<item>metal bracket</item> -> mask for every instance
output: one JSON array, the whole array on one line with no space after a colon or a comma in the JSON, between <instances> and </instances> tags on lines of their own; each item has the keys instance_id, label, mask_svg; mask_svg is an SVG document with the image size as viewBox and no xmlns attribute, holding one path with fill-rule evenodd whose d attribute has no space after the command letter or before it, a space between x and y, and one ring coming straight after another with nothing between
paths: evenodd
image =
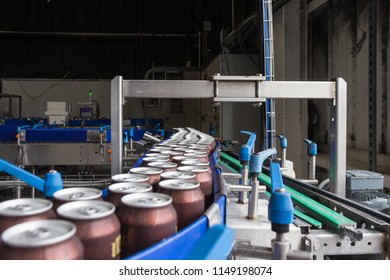
<instances>
[{"instance_id":1,"label":"metal bracket","mask_svg":"<svg viewBox=\"0 0 390 280\"><path fill-rule=\"evenodd\" d=\"M220 210L218 204L214 203L207 209L207 210L204 214L208 219L208 227L210 228L215 225L218 225L222 223L220 214Z\"/></svg>"},{"instance_id":2,"label":"metal bracket","mask_svg":"<svg viewBox=\"0 0 390 280\"><path fill-rule=\"evenodd\" d=\"M260 82L265 81L265 77L260 74L253 76L222 76L218 73L217 73L211 77L211 80L214 81L214 102L239 102L260 103L265 102L266 98L260 96ZM245 90L246 94L243 94Z\"/></svg>"}]
</instances>

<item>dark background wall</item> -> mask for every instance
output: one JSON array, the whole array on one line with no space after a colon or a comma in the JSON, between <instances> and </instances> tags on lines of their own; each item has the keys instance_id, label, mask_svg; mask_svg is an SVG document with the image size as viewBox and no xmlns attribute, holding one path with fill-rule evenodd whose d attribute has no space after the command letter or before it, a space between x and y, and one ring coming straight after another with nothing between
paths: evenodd
<instances>
[{"instance_id":1,"label":"dark background wall","mask_svg":"<svg viewBox=\"0 0 390 280\"><path fill-rule=\"evenodd\" d=\"M232 23L236 26L249 14L255 10L257 1L187 0L0 0L0 78L65 78L110 79L119 74L127 78L143 78L146 71L154 66L183 66L190 60L192 66L198 66L198 36L203 27L203 21L211 21L212 30L207 34L208 49L205 53L206 63L220 52L219 37L221 29L232 30Z\"/></svg>"}]
</instances>

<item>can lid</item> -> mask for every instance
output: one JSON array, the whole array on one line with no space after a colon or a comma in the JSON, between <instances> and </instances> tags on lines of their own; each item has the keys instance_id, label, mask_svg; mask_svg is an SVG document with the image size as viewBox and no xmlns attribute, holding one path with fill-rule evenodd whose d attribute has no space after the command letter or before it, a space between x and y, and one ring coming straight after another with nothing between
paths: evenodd
<instances>
[{"instance_id":1,"label":"can lid","mask_svg":"<svg viewBox=\"0 0 390 280\"><path fill-rule=\"evenodd\" d=\"M157 153L148 153L144 155L144 158L148 157L161 158L169 158L169 154Z\"/></svg>"},{"instance_id":2,"label":"can lid","mask_svg":"<svg viewBox=\"0 0 390 280\"><path fill-rule=\"evenodd\" d=\"M183 152L181 151L169 150L171 151L162 151L161 154L171 156L178 156L183 154Z\"/></svg>"},{"instance_id":3,"label":"can lid","mask_svg":"<svg viewBox=\"0 0 390 280\"><path fill-rule=\"evenodd\" d=\"M68 201L87 200L92 200L100 198L102 196L102 192L98 189L94 188L81 187L77 187L75 188L68 188L56 191L53 195L55 199L62 201Z\"/></svg>"},{"instance_id":4,"label":"can lid","mask_svg":"<svg viewBox=\"0 0 390 280\"><path fill-rule=\"evenodd\" d=\"M131 174L132 173L148 175L153 175L160 174L164 171L163 170L159 168L145 167L136 167L131 169L130 170Z\"/></svg>"},{"instance_id":5,"label":"can lid","mask_svg":"<svg viewBox=\"0 0 390 280\"><path fill-rule=\"evenodd\" d=\"M206 157L207 155L207 153L205 152L193 152L189 153L184 153L183 156L192 157L200 158L202 157Z\"/></svg>"},{"instance_id":6,"label":"can lid","mask_svg":"<svg viewBox=\"0 0 390 280\"><path fill-rule=\"evenodd\" d=\"M123 182L119 183L111 184L108 188L110 192L118 193L122 194L126 194L142 192L151 192L153 187L149 184L145 183L143 183Z\"/></svg>"},{"instance_id":7,"label":"can lid","mask_svg":"<svg viewBox=\"0 0 390 280\"><path fill-rule=\"evenodd\" d=\"M149 192L147 193L140 193L130 194L126 195L121 198L122 204L132 207L141 208L154 208L163 207L168 205L172 203L172 199L171 196L165 194Z\"/></svg>"},{"instance_id":8,"label":"can lid","mask_svg":"<svg viewBox=\"0 0 390 280\"><path fill-rule=\"evenodd\" d=\"M156 162L154 161L158 162L156 161L162 162L166 162L170 159L167 158L155 157L144 157L142 160L142 161L147 162Z\"/></svg>"},{"instance_id":9,"label":"can lid","mask_svg":"<svg viewBox=\"0 0 390 280\"><path fill-rule=\"evenodd\" d=\"M168 145L173 148L174 151L175 149L176 148L187 148L187 145L172 144Z\"/></svg>"},{"instance_id":10,"label":"can lid","mask_svg":"<svg viewBox=\"0 0 390 280\"><path fill-rule=\"evenodd\" d=\"M39 220L26 222L12 226L4 231L1 237L2 241L7 245L15 247L32 248L46 246L56 244L71 238L76 232L76 225L73 223L68 221L56 219L52 219L48 220Z\"/></svg>"},{"instance_id":11,"label":"can lid","mask_svg":"<svg viewBox=\"0 0 390 280\"><path fill-rule=\"evenodd\" d=\"M158 146L154 146L153 149L158 149L162 151L165 150L170 150L173 148L169 146L157 145Z\"/></svg>"},{"instance_id":12,"label":"can lid","mask_svg":"<svg viewBox=\"0 0 390 280\"><path fill-rule=\"evenodd\" d=\"M36 199L30 198L23 198L19 199L13 199L5 201L0 203L0 215L10 217L17 217L33 215L42 213L49 210L53 207L53 203L49 200L37 198Z\"/></svg>"},{"instance_id":13,"label":"can lid","mask_svg":"<svg viewBox=\"0 0 390 280\"><path fill-rule=\"evenodd\" d=\"M118 174L111 177L111 180L116 183L123 182L134 182L138 183L141 182L145 182L149 180L149 177L145 175L139 174L133 174L127 173L125 174Z\"/></svg>"},{"instance_id":14,"label":"can lid","mask_svg":"<svg viewBox=\"0 0 390 280\"><path fill-rule=\"evenodd\" d=\"M161 175L162 178L165 179L180 179L185 180L194 179L196 176L196 174L192 172L180 171L172 171L168 172L163 172Z\"/></svg>"},{"instance_id":15,"label":"can lid","mask_svg":"<svg viewBox=\"0 0 390 280\"><path fill-rule=\"evenodd\" d=\"M166 189L173 190L186 190L198 188L200 185L200 183L199 182L189 181L177 179L171 179L169 180L164 180L159 182L159 187Z\"/></svg>"},{"instance_id":16,"label":"can lid","mask_svg":"<svg viewBox=\"0 0 390 280\"><path fill-rule=\"evenodd\" d=\"M209 162L204 161L200 161L196 159L197 160L186 160L181 162L181 165L199 166L209 167L207 166L209 166Z\"/></svg>"},{"instance_id":17,"label":"can lid","mask_svg":"<svg viewBox=\"0 0 390 280\"><path fill-rule=\"evenodd\" d=\"M183 153L189 150L190 149L186 146L180 146L182 147L177 147L172 150L176 151L181 152Z\"/></svg>"},{"instance_id":18,"label":"can lid","mask_svg":"<svg viewBox=\"0 0 390 280\"><path fill-rule=\"evenodd\" d=\"M148 163L148 166L152 167L161 168L159 169L173 168L177 167L177 164L173 162L168 162L154 161L156 162L152 162Z\"/></svg>"},{"instance_id":19,"label":"can lid","mask_svg":"<svg viewBox=\"0 0 390 280\"><path fill-rule=\"evenodd\" d=\"M57 212L59 216L70 219L81 220L89 220L103 218L108 216L115 212L116 207L112 203L105 201L99 201L95 200L93 201L79 201L69 202L62 205L57 208Z\"/></svg>"},{"instance_id":20,"label":"can lid","mask_svg":"<svg viewBox=\"0 0 390 280\"><path fill-rule=\"evenodd\" d=\"M198 173L206 172L208 171L208 167L196 166L185 165L183 166L178 167L178 170L181 171L185 171L189 172Z\"/></svg>"},{"instance_id":21,"label":"can lid","mask_svg":"<svg viewBox=\"0 0 390 280\"><path fill-rule=\"evenodd\" d=\"M182 156L174 156L173 159L175 161L182 161L186 160L197 159L197 157L193 156L192 157L188 156L180 155Z\"/></svg>"}]
</instances>

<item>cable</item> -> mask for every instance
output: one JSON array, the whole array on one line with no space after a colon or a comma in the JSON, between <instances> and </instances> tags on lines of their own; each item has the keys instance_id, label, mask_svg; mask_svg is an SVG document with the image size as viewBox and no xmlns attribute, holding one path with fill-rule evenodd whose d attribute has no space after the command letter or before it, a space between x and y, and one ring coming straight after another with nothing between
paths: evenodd
<instances>
[{"instance_id":1,"label":"cable","mask_svg":"<svg viewBox=\"0 0 390 280\"><path fill-rule=\"evenodd\" d=\"M26 92L26 91L23 86L23 85L19 80L17 81L20 86L22 91L26 96L30 98L30 100L25 106L23 110L23 114L25 115L26 114L26 110L29 104L34 100L41 97L46 94L49 90L58 85L62 83L70 73L70 71L66 71L68 72L62 77L62 79L50 86L36 96L32 96Z\"/></svg>"}]
</instances>

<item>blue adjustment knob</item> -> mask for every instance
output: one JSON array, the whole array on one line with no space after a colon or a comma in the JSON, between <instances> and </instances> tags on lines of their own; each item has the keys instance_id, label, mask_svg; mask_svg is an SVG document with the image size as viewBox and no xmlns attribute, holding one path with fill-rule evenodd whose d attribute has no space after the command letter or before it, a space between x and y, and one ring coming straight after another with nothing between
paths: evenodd
<instances>
[{"instance_id":1,"label":"blue adjustment knob","mask_svg":"<svg viewBox=\"0 0 390 280\"><path fill-rule=\"evenodd\" d=\"M286 192L283 186L282 178L279 165L278 163L271 163L270 167L271 173L271 181L272 191L271 196L268 207L268 220L273 224L283 226L291 224L293 221L293 213L294 209L292 201L290 194ZM285 228L279 227L279 229L285 231L289 228L283 227Z\"/></svg>"},{"instance_id":2,"label":"blue adjustment knob","mask_svg":"<svg viewBox=\"0 0 390 280\"><path fill-rule=\"evenodd\" d=\"M312 141L308 139L304 139L304 141L308 146L308 155L313 156L317 155L317 144Z\"/></svg>"},{"instance_id":3,"label":"blue adjustment knob","mask_svg":"<svg viewBox=\"0 0 390 280\"><path fill-rule=\"evenodd\" d=\"M251 148L246 144L245 144L241 146L239 153L239 159L241 162L245 161L249 161L251 156Z\"/></svg>"},{"instance_id":4,"label":"blue adjustment knob","mask_svg":"<svg viewBox=\"0 0 390 280\"><path fill-rule=\"evenodd\" d=\"M287 138L285 137L281 134L279 135L278 136L279 140L280 138L280 147L283 149L287 148Z\"/></svg>"},{"instance_id":5,"label":"blue adjustment knob","mask_svg":"<svg viewBox=\"0 0 390 280\"><path fill-rule=\"evenodd\" d=\"M63 182L60 173L54 170L50 170L47 174L46 172L45 180L44 191L46 197L53 197L53 194L57 191L61 189L63 189Z\"/></svg>"}]
</instances>

